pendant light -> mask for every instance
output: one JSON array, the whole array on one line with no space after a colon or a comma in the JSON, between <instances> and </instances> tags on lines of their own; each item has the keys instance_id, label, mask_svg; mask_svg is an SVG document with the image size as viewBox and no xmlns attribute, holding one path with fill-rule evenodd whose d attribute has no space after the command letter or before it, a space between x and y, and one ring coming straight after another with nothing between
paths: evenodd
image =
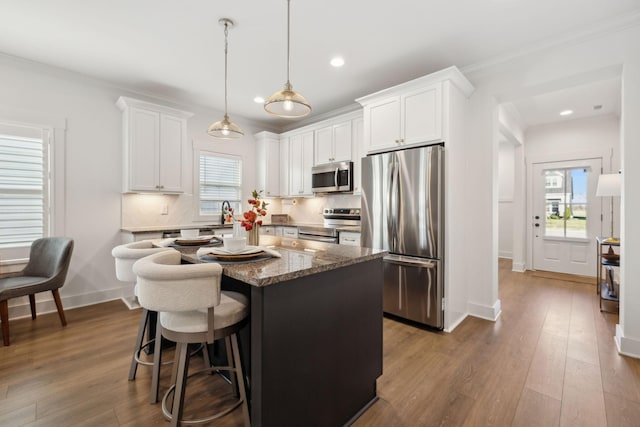
<instances>
[{"instance_id":1,"label":"pendant light","mask_svg":"<svg viewBox=\"0 0 640 427\"><path fill-rule=\"evenodd\" d=\"M311 112L311 107L306 99L300 94L293 91L290 81L290 0L287 0L287 80L283 90L276 92L267 99L264 105L265 110L269 113L280 117L291 118L303 117L307 115Z\"/></svg>"},{"instance_id":2,"label":"pendant light","mask_svg":"<svg viewBox=\"0 0 640 427\"><path fill-rule=\"evenodd\" d=\"M224 108L224 116L223 120L216 122L209 126L207 133L211 136L222 139L236 139L242 137L244 133L240 127L234 123L230 121L227 112L227 76L228 36L228 29L234 25L232 20L225 18L221 18L218 22L224 26L225 42L224 48L225 58L225 71L224 75L225 83Z\"/></svg>"}]
</instances>

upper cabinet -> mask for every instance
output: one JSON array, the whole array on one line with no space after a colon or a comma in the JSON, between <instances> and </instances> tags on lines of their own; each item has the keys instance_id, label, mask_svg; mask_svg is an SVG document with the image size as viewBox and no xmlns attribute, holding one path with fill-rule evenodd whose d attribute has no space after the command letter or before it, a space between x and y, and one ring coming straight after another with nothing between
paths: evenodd
<instances>
[{"instance_id":1,"label":"upper cabinet","mask_svg":"<svg viewBox=\"0 0 640 427\"><path fill-rule=\"evenodd\" d=\"M473 92L473 87L455 66L364 97L356 100L364 106L364 146L367 153L397 149L425 143L446 141L449 133L450 111L452 91L456 91L467 97Z\"/></svg>"},{"instance_id":2,"label":"upper cabinet","mask_svg":"<svg viewBox=\"0 0 640 427\"><path fill-rule=\"evenodd\" d=\"M352 134L352 127L351 120L347 120L339 123L323 126L315 130L314 151L314 165L333 162L346 161L351 160Z\"/></svg>"},{"instance_id":3,"label":"upper cabinet","mask_svg":"<svg viewBox=\"0 0 640 427\"><path fill-rule=\"evenodd\" d=\"M288 137L289 149L289 175L290 179L289 192L289 196L296 197L309 196L313 196L311 184L311 169L313 165L313 151L314 135L313 131L307 131L302 133L292 134Z\"/></svg>"},{"instance_id":4,"label":"upper cabinet","mask_svg":"<svg viewBox=\"0 0 640 427\"><path fill-rule=\"evenodd\" d=\"M351 157L354 165L353 172L353 193L357 195L361 194L361 161L364 153L363 140L363 117L359 117L352 120L352 145L351 143L352 152Z\"/></svg>"},{"instance_id":5,"label":"upper cabinet","mask_svg":"<svg viewBox=\"0 0 640 427\"><path fill-rule=\"evenodd\" d=\"M254 136L256 145L257 179L259 190L263 190L264 197L276 197L281 196L280 179L280 140L279 135L268 132L260 132Z\"/></svg>"},{"instance_id":6,"label":"upper cabinet","mask_svg":"<svg viewBox=\"0 0 640 427\"><path fill-rule=\"evenodd\" d=\"M286 197L290 196L290 180L289 141L289 137L280 137L280 156L279 185L280 190L279 192L281 197Z\"/></svg>"},{"instance_id":7,"label":"upper cabinet","mask_svg":"<svg viewBox=\"0 0 640 427\"><path fill-rule=\"evenodd\" d=\"M183 191L183 174L182 167L183 151L187 138L187 119L193 115L191 113L126 97L120 97L116 104L123 111L123 192L146 192L179 193Z\"/></svg>"}]
</instances>

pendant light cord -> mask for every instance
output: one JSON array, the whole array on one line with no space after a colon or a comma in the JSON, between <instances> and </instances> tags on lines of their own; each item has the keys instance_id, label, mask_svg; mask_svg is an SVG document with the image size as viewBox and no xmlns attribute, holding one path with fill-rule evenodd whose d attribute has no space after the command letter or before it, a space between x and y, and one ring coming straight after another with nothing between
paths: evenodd
<instances>
[{"instance_id":1,"label":"pendant light cord","mask_svg":"<svg viewBox=\"0 0 640 427\"><path fill-rule=\"evenodd\" d=\"M290 77L290 21L290 0L287 0L287 81L286 86L288 90L291 90Z\"/></svg>"},{"instance_id":2,"label":"pendant light cord","mask_svg":"<svg viewBox=\"0 0 640 427\"><path fill-rule=\"evenodd\" d=\"M224 73L225 85L225 98L224 102L225 108L225 118L228 118L227 109L227 70L228 66L227 66L228 44L228 22L225 22L224 26L225 42L224 48L225 58L225 69Z\"/></svg>"}]
</instances>

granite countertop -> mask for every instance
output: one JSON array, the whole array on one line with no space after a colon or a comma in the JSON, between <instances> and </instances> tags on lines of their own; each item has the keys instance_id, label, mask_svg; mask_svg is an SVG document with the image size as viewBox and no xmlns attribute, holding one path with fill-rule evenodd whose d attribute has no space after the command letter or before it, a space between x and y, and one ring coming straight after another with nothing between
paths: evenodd
<instances>
[{"instance_id":1,"label":"granite countertop","mask_svg":"<svg viewBox=\"0 0 640 427\"><path fill-rule=\"evenodd\" d=\"M269 236L260 236L261 245L277 251L281 254L281 258L274 257L258 261L246 262L221 263L224 275L251 285L261 287L306 276L384 257L387 253L386 251L373 249L303 240ZM185 261L196 263L201 262L196 256L197 247L189 248L180 248Z\"/></svg>"}]
</instances>

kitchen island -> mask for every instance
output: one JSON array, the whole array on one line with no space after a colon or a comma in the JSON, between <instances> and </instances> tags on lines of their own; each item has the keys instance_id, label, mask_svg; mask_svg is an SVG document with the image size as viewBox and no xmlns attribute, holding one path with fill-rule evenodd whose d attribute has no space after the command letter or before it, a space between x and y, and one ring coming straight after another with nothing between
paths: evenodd
<instances>
[{"instance_id":1,"label":"kitchen island","mask_svg":"<svg viewBox=\"0 0 640 427\"><path fill-rule=\"evenodd\" d=\"M250 297L250 325L241 337L242 351L250 362L246 367L249 378L251 421L253 426L347 426L376 400L376 380L382 373L382 325L383 257L387 252L372 249L261 235L261 244L277 251L282 257L252 262L223 264L222 288L243 292ZM194 250L182 250L184 261L199 262Z\"/></svg>"}]
</instances>

